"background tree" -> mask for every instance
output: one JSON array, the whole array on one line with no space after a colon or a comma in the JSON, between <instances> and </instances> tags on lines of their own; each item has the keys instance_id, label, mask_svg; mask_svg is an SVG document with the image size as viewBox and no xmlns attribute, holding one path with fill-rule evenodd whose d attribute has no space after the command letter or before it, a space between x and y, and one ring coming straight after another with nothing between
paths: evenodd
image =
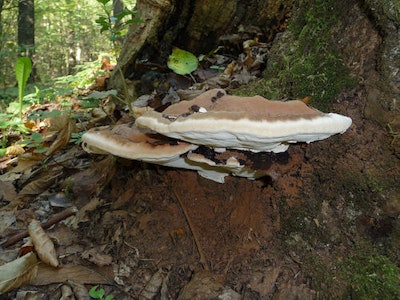
<instances>
[{"instance_id":1,"label":"background tree","mask_svg":"<svg viewBox=\"0 0 400 300\"><path fill-rule=\"evenodd\" d=\"M22 56L28 57L32 60L34 52L35 44L35 33L34 10L34 0L18 0L18 41L19 51ZM35 77L35 67L33 67L29 82L33 82Z\"/></svg>"}]
</instances>

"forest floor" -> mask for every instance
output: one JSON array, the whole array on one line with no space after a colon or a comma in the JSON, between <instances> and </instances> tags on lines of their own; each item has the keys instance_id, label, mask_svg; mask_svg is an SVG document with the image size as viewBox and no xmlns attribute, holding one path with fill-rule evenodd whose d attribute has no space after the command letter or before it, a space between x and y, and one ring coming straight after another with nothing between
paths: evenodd
<instances>
[{"instance_id":1,"label":"forest floor","mask_svg":"<svg viewBox=\"0 0 400 300\"><path fill-rule=\"evenodd\" d=\"M399 220L398 179L400 175L400 166L391 146L394 137L378 124L364 119L361 110L365 96L359 87L341 94L334 111L345 114L353 119L353 125L345 134L307 145L301 144L292 145L289 150L290 158L284 171L280 170L273 179L251 181L243 178L227 177L224 185L199 177L196 172L159 167L102 155L98 156L85 153L79 145L68 147L42 162L19 163L15 169L2 175L4 197L7 186L5 178L26 176L30 192L47 181L53 182L39 196L31 197L25 188L16 189L25 193L24 203L9 211L9 203L1 209L4 219L10 212L16 216L16 224L4 231L3 238L10 238L26 226L29 218L38 218L44 221L71 204L79 210L76 215L54 225L47 232L55 243L61 267L56 269L41 265L36 279L29 285L1 296L0 299L25 299L27 293L33 293L39 299L61 299L61 284L92 286L98 284L116 299L306 299L343 297L366 282L353 282L356 272L368 277L368 269L362 269L363 262L376 260L379 268L386 264L386 257L399 258L400 227ZM19 241L16 246L2 248L2 255L16 253L22 245Z\"/></svg>"}]
</instances>

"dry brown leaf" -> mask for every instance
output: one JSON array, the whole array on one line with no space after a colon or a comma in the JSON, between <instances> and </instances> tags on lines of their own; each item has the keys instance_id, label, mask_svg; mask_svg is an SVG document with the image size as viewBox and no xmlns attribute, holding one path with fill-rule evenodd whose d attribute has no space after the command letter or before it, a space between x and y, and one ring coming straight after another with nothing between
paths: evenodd
<instances>
[{"instance_id":1,"label":"dry brown leaf","mask_svg":"<svg viewBox=\"0 0 400 300\"><path fill-rule=\"evenodd\" d=\"M116 158L110 155L104 159L98 162L94 162L85 170L81 172L74 174L69 177L68 183L68 187L73 194L79 199L86 199L92 196L98 196L103 189L112 178L116 170L116 164L115 166ZM62 186L63 189L67 186Z\"/></svg>"},{"instance_id":2,"label":"dry brown leaf","mask_svg":"<svg viewBox=\"0 0 400 300\"><path fill-rule=\"evenodd\" d=\"M82 258L86 259L100 267L108 265L111 265L112 261L112 256L107 254L101 253L99 253L96 249L92 248L92 249L87 250L82 253Z\"/></svg>"},{"instance_id":3,"label":"dry brown leaf","mask_svg":"<svg viewBox=\"0 0 400 300\"><path fill-rule=\"evenodd\" d=\"M91 299L91 298L88 291L84 285L75 281L76 280L68 280L67 282L71 287L77 299L82 300L87 300Z\"/></svg>"},{"instance_id":4,"label":"dry brown leaf","mask_svg":"<svg viewBox=\"0 0 400 300\"><path fill-rule=\"evenodd\" d=\"M39 162L30 159L26 159L19 157L18 160L18 165L14 168L6 173L2 175L0 175L0 181L9 181L11 182L19 179L26 174L30 174L32 171L33 166L37 164Z\"/></svg>"},{"instance_id":5,"label":"dry brown leaf","mask_svg":"<svg viewBox=\"0 0 400 300\"><path fill-rule=\"evenodd\" d=\"M1 181L0 179L0 200L4 201L11 202L16 198L17 194L15 188L15 186L11 183L13 182Z\"/></svg>"},{"instance_id":6,"label":"dry brown leaf","mask_svg":"<svg viewBox=\"0 0 400 300\"><path fill-rule=\"evenodd\" d=\"M0 266L0 294L1 294L19 287L26 283L30 283L37 275L38 261L36 255L32 252L29 253L6 264Z\"/></svg>"},{"instance_id":7,"label":"dry brown leaf","mask_svg":"<svg viewBox=\"0 0 400 300\"><path fill-rule=\"evenodd\" d=\"M76 229L78 228L80 223L91 221L87 213L92 211L104 203L104 200L99 199L101 198L93 197L95 198L91 198L90 202L89 202L80 209L76 215L72 220L71 224L72 228Z\"/></svg>"},{"instance_id":8,"label":"dry brown leaf","mask_svg":"<svg viewBox=\"0 0 400 300\"><path fill-rule=\"evenodd\" d=\"M119 209L125 205L132 200L134 193L135 195L135 191L133 188L129 188L119 196L117 200L112 203L110 207L111 210L115 210Z\"/></svg>"},{"instance_id":9,"label":"dry brown leaf","mask_svg":"<svg viewBox=\"0 0 400 300\"><path fill-rule=\"evenodd\" d=\"M99 269L99 271L80 265L70 264L63 265L58 268L54 268L43 264L39 264L38 269L38 274L35 279L31 281L31 284L39 286L47 285L55 283L64 283L68 280L72 280L85 284L109 284L113 282L114 274L111 267L103 267Z\"/></svg>"},{"instance_id":10,"label":"dry brown leaf","mask_svg":"<svg viewBox=\"0 0 400 300\"><path fill-rule=\"evenodd\" d=\"M74 296L74 294L71 287L69 285L65 285L65 284L60 287L61 292L61 296L60 300L66 300L75 299Z\"/></svg>"},{"instance_id":11,"label":"dry brown leaf","mask_svg":"<svg viewBox=\"0 0 400 300\"><path fill-rule=\"evenodd\" d=\"M49 156L68 144L71 137L72 133L76 132L76 123L75 119L71 119L68 114L61 114L59 117L51 119L51 125L49 129L51 131L58 131L57 136L53 143L48 147L50 148L46 151L46 155Z\"/></svg>"},{"instance_id":12,"label":"dry brown leaf","mask_svg":"<svg viewBox=\"0 0 400 300\"><path fill-rule=\"evenodd\" d=\"M13 210L8 211L6 210L1 210L0 213L0 237L2 237L6 236L7 232L7 230L10 226L16 222L15 211ZM1 188L1 183L0 186Z\"/></svg>"},{"instance_id":13,"label":"dry brown leaf","mask_svg":"<svg viewBox=\"0 0 400 300\"><path fill-rule=\"evenodd\" d=\"M36 251L40 259L45 263L54 267L58 267L59 263L58 263L56 251L53 243L41 226L40 222L36 220L32 220L28 227L28 231L31 238Z\"/></svg>"}]
</instances>

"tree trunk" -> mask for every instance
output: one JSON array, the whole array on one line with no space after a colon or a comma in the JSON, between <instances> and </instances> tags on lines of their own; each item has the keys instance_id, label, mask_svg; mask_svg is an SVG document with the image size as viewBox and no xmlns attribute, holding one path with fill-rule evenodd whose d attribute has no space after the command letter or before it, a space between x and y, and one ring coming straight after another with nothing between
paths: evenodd
<instances>
[{"instance_id":1,"label":"tree trunk","mask_svg":"<svg viewBox=\"0 0 400 300\"><path fill-rule=\"evenodd\" d=\"M29 57L32 60L34 49L35 44L34 39L34 0L18 0L18 43L20 54L23 56ZM29 82L34 81L35 75L35 68L33 67L31 75Z\"/></svg>"},{"instance_id":2,"label":"tree trunk","mask_svg":"<svg viewBox=\"0 0 400 300\"><path fill-rule=\"evenodd\" d=\"M291 9L294 0L251 0L247 1L225 0L137 0L137 9L144 23L134 24L130 27L118 61L118 70L112 75L109 85L122 91L121 69L124 78L137 78L137 61L144 61L155 65L166 66L166 61L174 46L190 51L196 54L206 54L210 51L217 48L220 36L238 33L239 26L249 27L256 25L263 34L260 38L263 41L271 41L276 32L280 29Z\"/></svg>"}]
</instances>

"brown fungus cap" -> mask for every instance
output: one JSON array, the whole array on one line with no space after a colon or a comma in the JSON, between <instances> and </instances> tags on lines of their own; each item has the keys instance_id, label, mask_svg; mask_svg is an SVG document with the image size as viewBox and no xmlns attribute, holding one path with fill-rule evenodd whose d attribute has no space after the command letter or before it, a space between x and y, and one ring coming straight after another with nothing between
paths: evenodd
<instances>
[{"instance_id":1,"label":"brown fungus cap","mask_svg":"<svg viewBox=\"0 0 400 300\"><path fill-rule=\"evenodd\" d=\"M180 158L180 155L197 148L197 146L182 141L178 141L158 134L152 134L142 129L137 128L133 123L113 126L105 126L91 129L82 136L83 148L88 152L100 154L111 154L125 158L160 164L167 164Z\"/></svg>"},{"instance_id":2,"label":"brown fungus cap","mask_svg":"<svg viewBox=\"0 0 400 300\"><path fill-rule=\"evenodd\" d=\"M327 138L332 135L345 132L350 126L352 122L350 118L334 113L326 114L307 106L304 102L297 100L285 102L268 100L260 96L246 97L227 95L223 89L212 89L189 101L182 101L172 105L162 112L150 111L146 112L135 121L138 126L150 129L167 136L199 145L246 150L257 152L266 151L281 152L287 150L288 143L303 142L311 142Z\"/></svg>"}]
</instances>

